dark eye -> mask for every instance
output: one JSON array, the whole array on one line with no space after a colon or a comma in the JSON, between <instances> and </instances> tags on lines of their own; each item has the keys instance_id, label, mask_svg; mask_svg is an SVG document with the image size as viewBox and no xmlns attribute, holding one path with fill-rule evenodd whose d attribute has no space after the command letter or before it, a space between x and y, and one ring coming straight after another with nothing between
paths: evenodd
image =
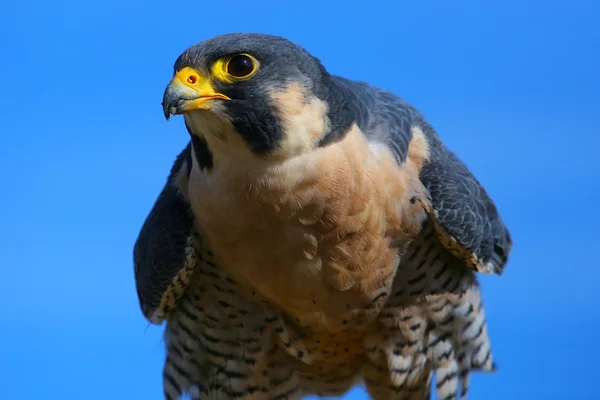
<instances>
[{"instance_id":1,"label":"dark eye","mask_svg":"<svg viewBox=\"0 0 600 400\"><path fill-rule=\"evenodd\" d=\"M249 56L244 54L240 54L235 56L231 58L227 65L227 72L232 76L240 78L245 77L249 75L254 71L255 67L255 63L253 59Z\"/></svg>"}]
</instances>

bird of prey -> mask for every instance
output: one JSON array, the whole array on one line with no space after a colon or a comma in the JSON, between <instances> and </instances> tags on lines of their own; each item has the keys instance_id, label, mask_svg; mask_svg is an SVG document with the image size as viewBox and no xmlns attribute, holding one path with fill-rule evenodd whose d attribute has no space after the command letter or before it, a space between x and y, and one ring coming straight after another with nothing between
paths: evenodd
<instances>
[{"instance_id":1,"label":"bird of prey","mask_svg":"<svg viewBox=\"0 0 600 400\"><path fill-rule=\"evenodd\" d=\"M495 370L477 274L501 274L506 265L513 241L488 193L459 158L444 145L440 137L419 111L391 92L330 74L318 59L298 45L283 37L251 33L231 33L210 38L185 50L175 62L174 73L165 90L162 104L165 117L182 114L191 140L176 159L166 182L143 225L134 247L134 270L138 297L144 316L155 325L166 321L163 383L165 399L298 399L308 395L340 396L356 385L362 385L373 399L430 399L431 393L443 400L466 398L471 372Z\"/></svg>"}]
</instances>

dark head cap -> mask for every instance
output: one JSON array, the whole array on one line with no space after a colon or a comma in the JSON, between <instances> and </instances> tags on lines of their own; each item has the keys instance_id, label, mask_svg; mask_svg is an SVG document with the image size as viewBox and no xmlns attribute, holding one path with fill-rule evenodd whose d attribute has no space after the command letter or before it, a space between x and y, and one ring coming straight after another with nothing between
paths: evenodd
<instances>
[{"instance_id":1,"label":"dark head cap","mask_svg":"<svg viewBox=\"0 0 600 400\"><path fill-rule=\"evenodd\" d=\"M251 33L233 33L214 37L199 43L185 50L175 62L173 79L165 91L163 106L166 117L170 114L185 114L188 127L192 134L204 137L209 144L236 145L235 134L254 154L290 156L313 149L330 129L329 103L334 100L332 93L333 81L318 59L296 44L282 37ZM217 119L229 127L217 127Z\"/></svg>"}]
</instances>

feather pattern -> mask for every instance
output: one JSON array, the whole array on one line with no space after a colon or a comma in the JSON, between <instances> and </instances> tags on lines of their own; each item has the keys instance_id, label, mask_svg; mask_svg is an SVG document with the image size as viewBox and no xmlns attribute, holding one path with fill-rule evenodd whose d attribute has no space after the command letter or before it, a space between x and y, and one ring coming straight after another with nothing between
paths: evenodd
<instances>
[{"instance_id":1,"label":"feather pattern","mask_svg":"<svg viewBox=\"0 0 600 400\"><path fill-rule=\"evenodd\" d=\"M188 189L193 157L190 143L179 155L165 185L143 225L134 248L136 286L143 314L155 324L167 319L165 335L167 355L163 372L165 398L174 400L186 393L194 399L299 399L305 395L339 396L363 379L370 396L376 399L429 400L432 389L441 400L466 399L472 370L493 371L495 367L476 271L502 273L512 246L512 239L489 195L464 164L444 146L440 137L416 109L392 93L362 83L329 75L332 101L327 103L329 115L350 115L355 125L348 130L331 137L323 137L319 144L326 155L328 146L339 146L321 172L328 170L332 178L329 187L299 183L307 197L332 197L353 212L338 207L337 219L329 219L332 240L339 240L340 231L356 242L357 248L377 236L356 234L365 226L362 221L379 221L394 206L398 221L406 220L404 229L386 230L398 254L373 254L371 260L388 259L384 275L370 276L371 265L358 265L351 249L332 254L330 259L342 259L354 269L343 269L333 262L328 286L342 293L323 305L305 296L296 281L289 283L288 299L319 313L329 307L340 320L334 333L311 321L296 319L249 285L240 283L209 247L201 225L194 222ZM358 282L353 289L363 296L352 307L363 308L358 319L344 319L348 310L337 311L340 299L352 298L352 282ZM298 202L294 213L302 211L305 225L316 224L325 209ZM209 175L213 155L207 150L195 153L196 160ZM391 193L396 204L377 207L377 200ZM352 171L344 185L335 181L336 171ZM263 185L261 196L285 198L287 191L267 193ZM355 231L337 229L341 221L353 221ZM386 167L377 169L356 164L373 165L385 159ZM373 148L385 148L391 159L383 158ZM273 268L273 275L285 276L285 270ZM374 182L385 182L390 188L376 188ZM316 239L302 235L311 247ZM279 288L280 298L285 298L286 291ZM332 293L321 291L322 300ZM373 177L373 171L389 175ZM269 212L277 215L279 204Z\"/></svg>"}]
</instances>

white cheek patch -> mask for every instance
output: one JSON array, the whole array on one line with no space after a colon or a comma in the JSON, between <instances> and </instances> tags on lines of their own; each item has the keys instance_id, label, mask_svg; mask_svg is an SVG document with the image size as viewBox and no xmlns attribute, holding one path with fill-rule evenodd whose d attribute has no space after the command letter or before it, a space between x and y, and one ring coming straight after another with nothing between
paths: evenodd
<instances>
[{"instance_id":1,"label":"white cheek patch","mask_svg":"<svg viewBox=\"0 0 600 400\"><path fill-rule=\"evenodd\" d=\"M277 116L282 120L283 138L278 147L277 154L284 156L293 156L305 153L315 148L316 144L328 131L330 127L330 122L327 116L328 108L327 103L312 95L306 85L299 82L294 82L279 90L274 90L269 94L272 107L277 111Z\"/></svg>"}]
</instances>

